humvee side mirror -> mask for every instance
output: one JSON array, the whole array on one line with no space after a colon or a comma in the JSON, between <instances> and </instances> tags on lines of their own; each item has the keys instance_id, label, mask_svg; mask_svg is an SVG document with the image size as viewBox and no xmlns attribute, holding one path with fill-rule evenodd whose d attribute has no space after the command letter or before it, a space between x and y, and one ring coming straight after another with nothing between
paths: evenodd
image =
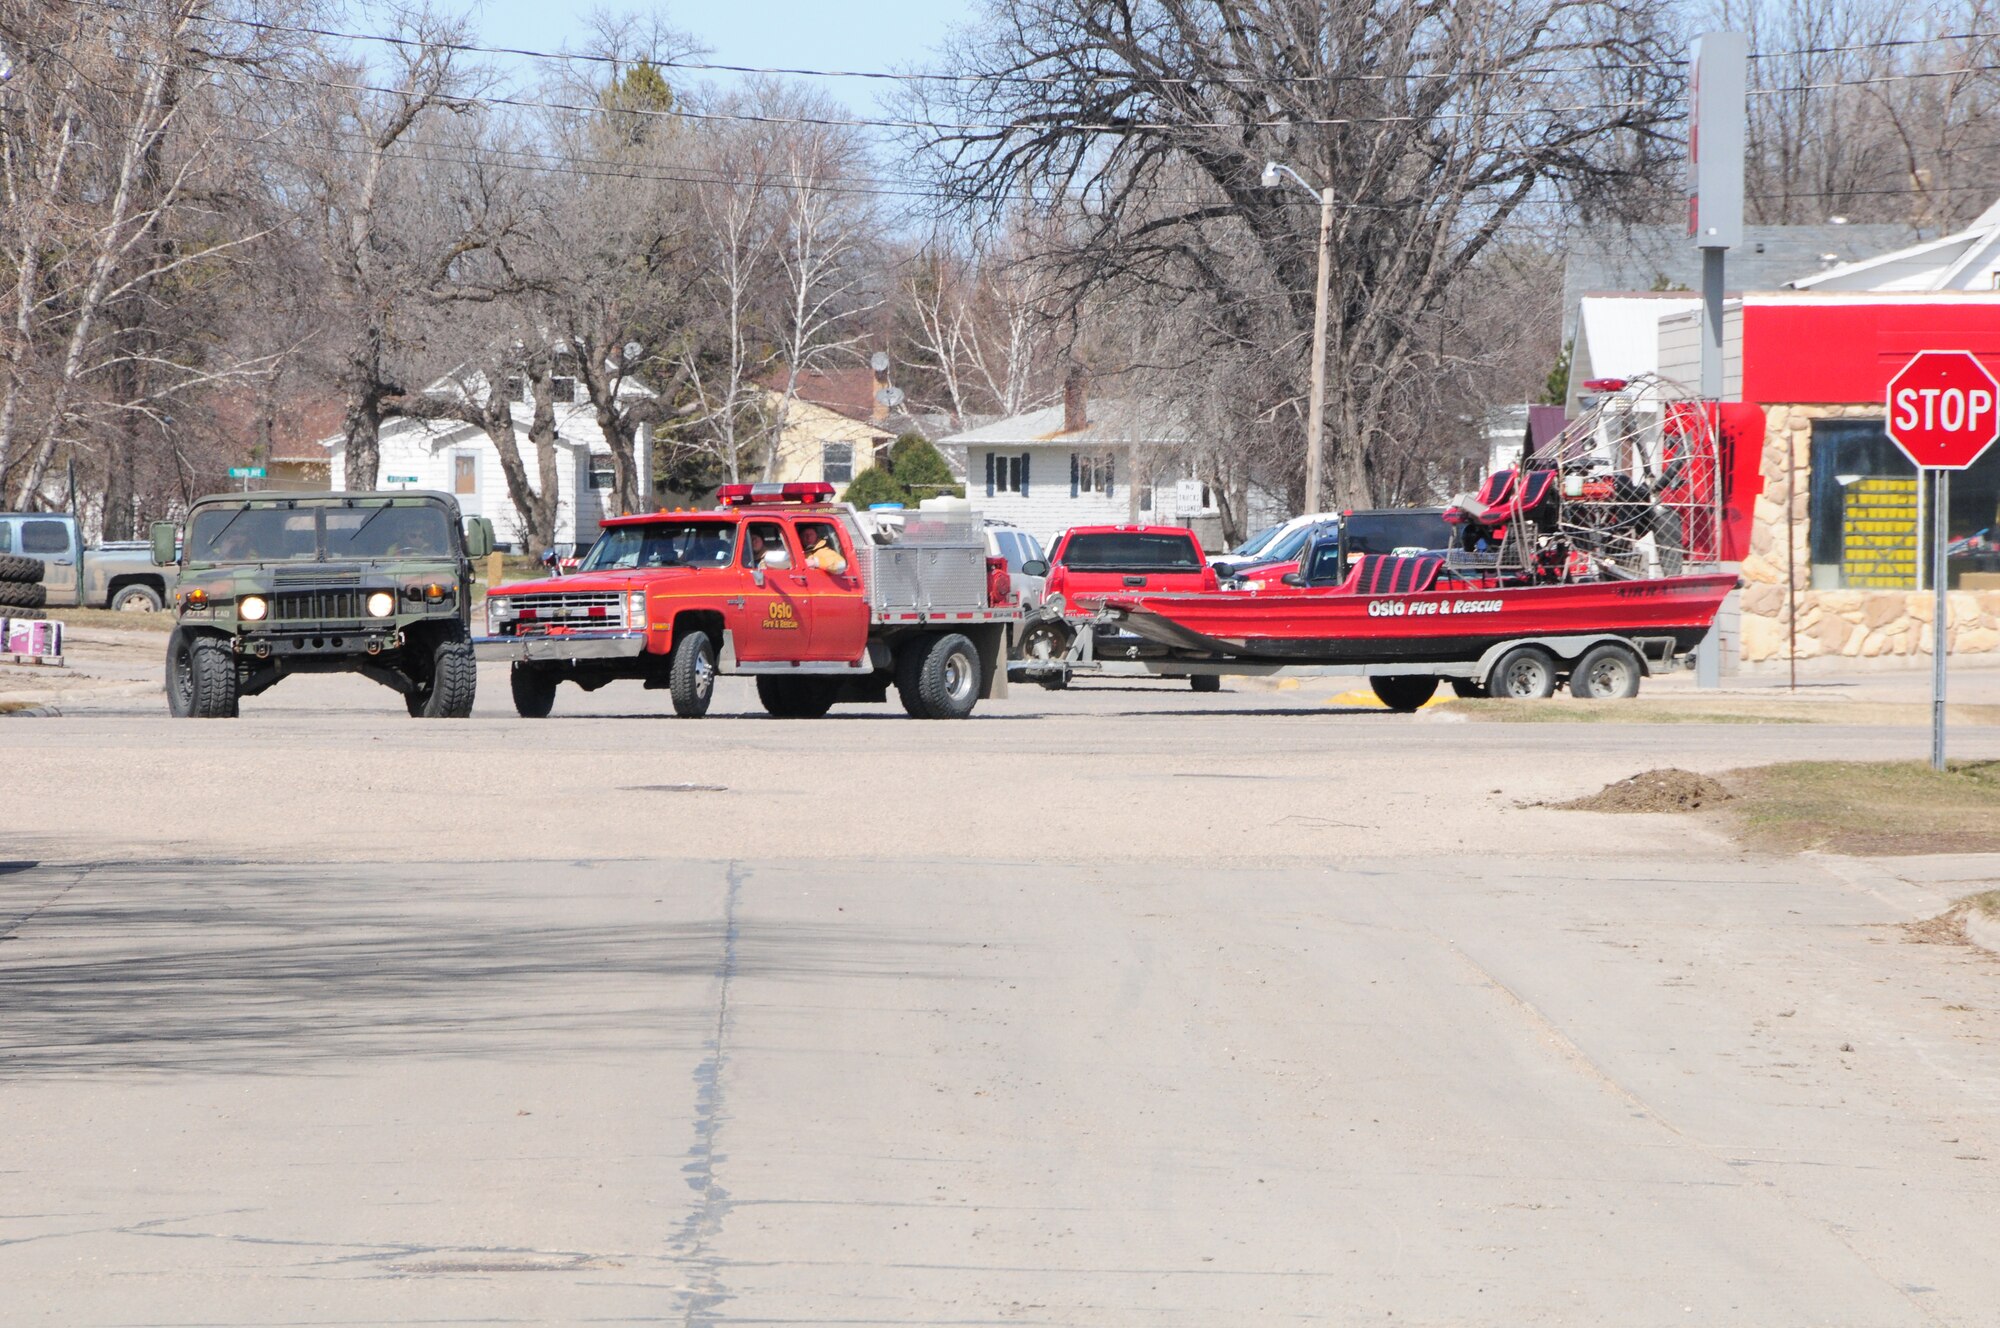
<instances>
[{"instance_id":1,"label":"humvee side mirror","mask_svg":"<svg viewBox=\"0 0 2000 1328\"><path fill-rule=\"evenodd\" d=\"M465 541L468 558L484 558L492 553L494 545L494 532L491 522L487 518L475 516L465 519Z\"/></svg>"},{"instance_id":2,"label":"humvee side mirror","mask_svg":"<svg viewBox=\"0 0 2000 1328\"><path fill-rule=\"evenodd\" d=\"M151 551L151 560L154 565L165 566L176 564L177 559L176 541L177 529L174 522L153 522L150 527Z\"/></svg>"},{"instance_id":3,"label":"humvee side mirror","mask_svg":"<svg viewBox=\"0 0 2000 1328\"><path fill-rule=\"evenodd\" d=\"M1280 579L1282 584L1294 587L1304 587L1308 584L1304 573L1294 571L1283 575Z\"/></svg>"},{"instance_id":4,"label":"humvee side mirror","mask_svg":"<svg viewBox=\"0 0 2000 1328\"><path fill-rule=\"evenodd\" d=\"M1033 559L1022 562L1020 570L1023 575L1038 577L1046 577L1049 573L1049 563L1043 559Z\"/></svg>"}]
</instances>

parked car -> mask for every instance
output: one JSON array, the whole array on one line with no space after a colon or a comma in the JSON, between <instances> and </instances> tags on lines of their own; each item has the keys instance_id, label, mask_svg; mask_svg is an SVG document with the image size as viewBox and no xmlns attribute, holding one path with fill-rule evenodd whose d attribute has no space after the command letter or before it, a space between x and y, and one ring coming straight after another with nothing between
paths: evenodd
<instances>
[{"instance_id":1,"label":"parked car","mask_svg":"<svg viewBox=\"0 0 2000 1328\"><path fill-rule=\"evenodd\" d=\"M97 607L148 612L160 610L166 602L169 576L153 564L148 542L119 542L86 548L73 516L50 513L0 513L0 565L9 573L0 579L0 610L52 607Z\"/></svg>"},{"instance_id":2,"label":"parked car","mask_svg":"<svg viewBox=\"0 0 2000 1328\"><path fill-rule=\"evenodd\" d=\"M1278 583L1284 575L1297 571L1308 550L1317 544L1337 539L1340 528L1339 520L1335 519L1294 529L1269 545L1269 556L1254 563L1239 566L1224 575L1223 589L1256 591Z\"/></svg>"},{"instance_id":3,"label":"parked car","mask_svg":"<svg viewBox=\"0 0 2000 1328\"><path fill-rule=\"evenodd\" d=\"M1357 558L1372 555L1402 555L1449 548L1453 533L1443 518L1444 508L1355 510L1344 513L1338 526L1317 536L1297 561L1251 568L1236 581L1235 588L1253 592L1280 592L1290 589L1339 585L1346 580Z\"/></svg>"},{"instance_id":4,"label":"parked car","mask_svg":"<svg viewBox=\"0 0 2000 1328\"><path fill-rule=\"evenodd\" d=\"M1339 521L1338 513L1314 513L1294 518L1260 533L1228 553L1210 560L1220 577L1227 578L1250 566L1296 560L1307 540L1318 527Z\"/></svg>"},{"instance_id":5,"label":"parked car","mask_svg":"<svg viewBox=\"0 0 2000 1328\"><path fill-rule=\"evenodd\" d=\"M1045 593L1046 577L1025 572L1026 563L1046 560L1046 554L1041 544L1031 533L1009 523L988 518L984 523L984 532L989 556L999 557L1005 560L1012 586L1019 593L1019 605L1025 613L1040 607Z\"/></svg>"},{"instance_id":6,"label":"parked car","mask_svg":"<svg viewBox=\"0 0 2000 1328\"><path fill-rule=\"evenodd\" d=\"M1152 649L1149 643L1092 620L1106 595L1142 590L1160 592L1212 592L1219 589L1219 576L1205 561L1197 535L1185 527L1140 525L1074 527L1059 535L1048 559L1024 564L1026 575L1048 578L1040 608L1025 618L1018 638L1020 658L1055 660L1067 655L1083 630L1093 631L1092 648L1096 658L1135 657ZM1193 679L1195 690L1214 690L1220 681L1210 676ZM1061 673L1042 678L1043 686L1057 687L1067 680Z\"/></svg>"}]
</instances>

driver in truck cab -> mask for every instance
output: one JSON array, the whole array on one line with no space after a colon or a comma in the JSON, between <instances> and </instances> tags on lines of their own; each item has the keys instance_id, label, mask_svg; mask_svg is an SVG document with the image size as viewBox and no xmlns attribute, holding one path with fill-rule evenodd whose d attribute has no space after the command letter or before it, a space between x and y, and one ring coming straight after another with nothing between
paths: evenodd
<instances>
[{"instance_id":1,"label":"driver in truck cab","mask_svg":"<svg viewBox=\"0 0 2000 1328\"><path fill-rule=\"evenodd\" d=\"M828 523L799 523L797 528L805 554L804 561L810 566L836 575L845 574L848 565L833 534L833 529Z\"/></svg>"}]
</instances>

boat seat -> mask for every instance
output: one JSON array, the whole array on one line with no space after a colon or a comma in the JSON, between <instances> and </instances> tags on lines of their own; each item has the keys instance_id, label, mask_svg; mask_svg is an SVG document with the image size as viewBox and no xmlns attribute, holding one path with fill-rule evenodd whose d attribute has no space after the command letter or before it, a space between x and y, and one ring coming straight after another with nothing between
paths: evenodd
<instances>
[{"instance_id":1,"label":"boat seat","mask_svg":"<svg viewBox=\"0 0 2000 1328\"><path fill-rule=\"evenodd\" d=\"M1445 561L1444 555L1435 552L1408 556L1372 555L1365 557L1357 570L1356 593L1373 595L1422 593L1434 590Z\"/></svg>"}]
</instances>

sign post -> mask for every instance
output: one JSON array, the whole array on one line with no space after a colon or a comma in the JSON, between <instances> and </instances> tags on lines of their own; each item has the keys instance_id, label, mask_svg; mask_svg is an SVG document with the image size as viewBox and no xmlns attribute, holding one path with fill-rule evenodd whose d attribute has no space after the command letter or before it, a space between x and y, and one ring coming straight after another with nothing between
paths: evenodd
<instances>
[{"instance_id":1,"label":"sign post","mask_svg":"<svg viewBox=\"0 0 2000 1328\"><path fill-rule=\"evenodd\" d=\"M1945 767L1946 656L1949 645L1948 566L1950 473L1971 466L2000 435L2000 385L1975 356L1965 351L1928 350L1917 353L1887 384L1887 434L1920 471L1930 471L1933 506L1930 523L1933 612L1933 709L1932 766L1941 773Z\"/></svg>"},{"instance_id":2,"label":"sign post","mask_svg":"<svg viewBox=\"0 0 2000 1328\"><path fill-rule=\"evenodd\" d=\"M266 475L265 468L260 466L242 466L229 468L229 477L238 479L242 481L241 490L247 492L249 486L248 482L252 479L263 479Z\"/></svg>"}]
</instances>

